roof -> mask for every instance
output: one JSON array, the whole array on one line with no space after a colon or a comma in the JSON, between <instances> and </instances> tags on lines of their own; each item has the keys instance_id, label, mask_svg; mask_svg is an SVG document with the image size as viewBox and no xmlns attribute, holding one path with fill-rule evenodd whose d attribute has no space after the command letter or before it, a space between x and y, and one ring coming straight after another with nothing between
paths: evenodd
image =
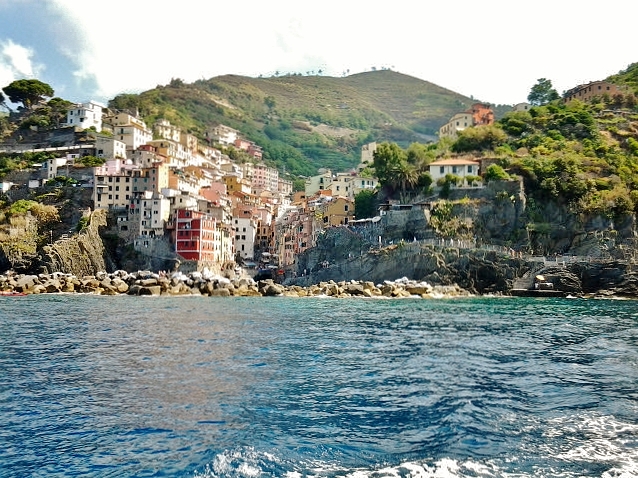
<instances>
[{"instance_id":1,"label":"roof","mask_svg":"<svg viewBox=\"0 0 638 478\"><path fill-rule=\"evenodd\" d=\"M458 158L452 158L448 159L444 159L435 161L429 164L429 166L444 166L448 165L452 166L465 165L480 165L480 161Z\"/></svg>"}]
</instances>

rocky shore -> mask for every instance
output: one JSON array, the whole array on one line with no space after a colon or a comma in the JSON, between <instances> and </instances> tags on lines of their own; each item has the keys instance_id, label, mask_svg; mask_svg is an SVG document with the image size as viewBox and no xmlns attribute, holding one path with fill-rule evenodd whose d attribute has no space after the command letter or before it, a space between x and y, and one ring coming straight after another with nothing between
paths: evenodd
<instances>
[{"instance_id":1,"label":"rocky shore","mask_svg":"<svg viewBox=\"0 0 638 478\"><path fill-rule=\"evenodd\" d=\"M356 297L402 298L407 297L433 298L463 296L470 296L469 292L456 285L442 285L434 286L422 281L415 281L404 278L379 284L368 281L328 281L306 286L293 285L285 286L268 279L256 281L249 277L224 277L212 274L196 272L185 274L179 272L168 274L145 271L132 272L116 271L112 273L99 273L94 276L78 277L72 274L56 273L32 275L9 273L0 275L0 290L2 295L64 293L75 293L101 295L168 296L181 296L188 295L225 297L236 296L277 296L300 297L324 296L341 298Z\"/></svg>"}]
</instances>

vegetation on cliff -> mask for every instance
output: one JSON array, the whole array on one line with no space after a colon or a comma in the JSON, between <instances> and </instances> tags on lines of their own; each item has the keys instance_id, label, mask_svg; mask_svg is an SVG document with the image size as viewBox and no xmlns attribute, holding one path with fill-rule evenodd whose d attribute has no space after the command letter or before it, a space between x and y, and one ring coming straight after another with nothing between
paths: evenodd
<instances>
[{"instance_id":1,"label":"vegetation on cliff","mask_svg":"<svg viewBox=\"0 0 638 478\"><path fill-rule=\"evenodd\" d=\"M427 191L428 166L433 160L463 153L490 159L494 162L484 173L484 180L497 180L518 176L524 178L526 194L544 200L553 200L568 207L572 212L616 216L635 212L638 201L638 112L628 108L612 109L611 100L602 98L594 103L571 102L566 104L559 100L521 112L508 113L493 125L470 128L460 131L456 140L449 145L442 141L426 148L421 156L410 155L411 146L406 152L394 143L382 143L375 154L374 165L381 183L391 195L396 193L416 195ZM456 183L460 179L450 176L441 183Z\"/></svg>"}]
</instances>

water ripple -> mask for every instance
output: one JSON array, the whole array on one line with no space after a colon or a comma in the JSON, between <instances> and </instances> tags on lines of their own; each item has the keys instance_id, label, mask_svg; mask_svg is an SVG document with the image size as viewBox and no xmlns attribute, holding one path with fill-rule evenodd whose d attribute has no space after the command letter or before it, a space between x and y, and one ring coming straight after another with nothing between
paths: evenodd
<instances>
[{"instance_id":1,"label":"water ripple","mask_svg":"<svg viewBox=\"0 0 638 478\"><path fill-rule=\"evenodd\" d=\"M592 476L610 478L638 476L638 315L635 302L480 298L430 301L409 299L396 301L262 298L154 298L47 295L0 301L0 476L51 476L364 477L501 477Z\"/></svg>"}]
</instances>

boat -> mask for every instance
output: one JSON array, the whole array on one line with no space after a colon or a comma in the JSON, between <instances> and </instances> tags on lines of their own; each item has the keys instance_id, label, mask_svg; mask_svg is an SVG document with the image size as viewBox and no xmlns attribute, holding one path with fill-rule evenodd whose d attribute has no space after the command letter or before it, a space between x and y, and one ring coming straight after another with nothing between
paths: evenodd
<instances>
[{"instance_id":1,"label":"boat","mask_svg":"<svg viewBox=\"0 0 638 478\"><path fill-rule=\"evenodd\" d=\"M0 296L25 296L28 294L22 293L24 292L10 291L0 291Z\"/></svg>"}]
</instances>

